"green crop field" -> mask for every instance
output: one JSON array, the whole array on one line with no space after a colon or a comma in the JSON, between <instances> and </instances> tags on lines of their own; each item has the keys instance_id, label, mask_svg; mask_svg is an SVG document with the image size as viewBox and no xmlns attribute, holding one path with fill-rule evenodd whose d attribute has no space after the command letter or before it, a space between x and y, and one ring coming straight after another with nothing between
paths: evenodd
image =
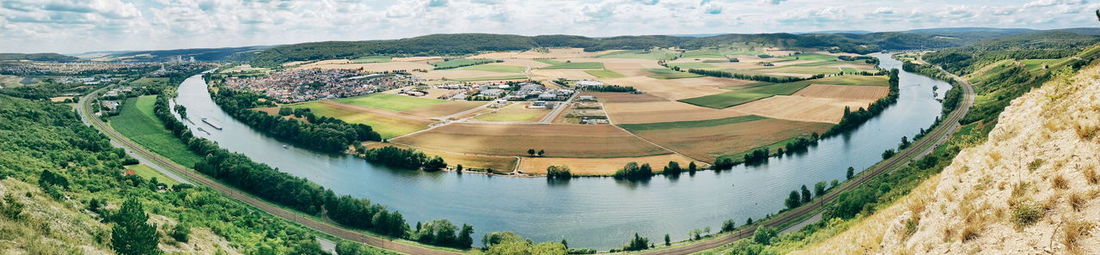
<instances>
[{"instance_id":1,"label":"green crop field","mask_svg":"<svg viewBox=\"0 0 1100 255\"><path fill-rule=\"evenodd\" d=\"M443 62L433 63L431 64L437 69L445 69L482 64L496 62L495 60L485 59L452 59Z\"/></svg>"},{"instance_id":2,"label":"green crop field","mask_svg":"<svg viewBox=\"0 0 1100 255\"><path fill-rule=\"evenodd\" d=\"M146 165L143 164L131 165L124 167L130 170L134 170L135 174L145 179L150 179L157 178L158 182L163 183L169 186L179 184L181 183L157 171Z\"/></svg>"},{"instance_id":3,"label":"green crop field","mask_svg":"<svg viewBox=\"0 0 1100 255\"><path fill-rule=\"evenodd\" d=\"M132 82L131 81L131 85L138 86L154 86L167 85L167 84L169 80L170 79L166 78L143 77L139 79Z\"/></svg>"},{"instance_id":4,"label":"green crop field","mask_svg":"<svg viewBox=\"0 0 1100 255\"><path fill-rule=\"evenodd\" d=\"M786 60L805 60L826 61L831 61L839 59L837 56L815 53L806 53L804 54L797 54L789 56L782 56L778 58Z\"/></svg>"},{"instance_id":5,"label":"green crop field","mask_svg":"<svg viewBox=\"0 0 1100 255\"><path fill-rule=\"evenodd\" d=\"M757 100L774 96L774 94L744 93L740 92L727 92L723 93L679 100L681 102L704 107L719 109L726 108L755 101Z\"/></svg>"},{"instance_id":6,"label":"green crop field","mask_svg":"<svg viewBox=\"0 0 1100 255\"><path fill-rule=\"evenodd\" d=\"M622 78L626 76L613 71L605 69L600 69L602 70L586 70L585 72L596 77L601 78Z\"/></svg>"},{"instance_id":7,"label":"green crop field","mask_svg":"<svg viewBox=\"0 0 1100 255\"><path fill-rule=\"evenodd\" d=\"M598 62L558 62L558 64L554 64L550 66L544 67L541 69L603 69L604 67L602 63Z\"/></svg>"},{"instance_id":8,"label":"green crop field","mask_svg":"<svg viewBox=\"0 0 1100 255\"><path fill-rule=\"evenodd\" d=\"M676 58L679 54L674 52L668 51L651 51L631 50L626 51L622 51L614 52L598 56L596 58L623 58L640 59L663 60L668 60Z\"/></svg>"},{"instance_id":9,"label":"green crop field","mask_svg":"<svg viewBox=\"0 0 1100 255\"><path fill-rule=\"evenodd\" d=\"M476 65L463 67L457 69L466 70L488 71L492 72L513 73L522 73L527 69L521 66L507 65L501 65L483 64L480 65Z\"/></svg>"},{"instance_id":10,"label":"green crop field","mask_svg":"<svg viewBox=\"0 0 1100 255\"><path fill-rule=\"evenodd\" d=\"M192 166L202 159L191 151L185 145L163 126L162 122L153 115L153 106L156 96L148 95L126 100L118 116L109 118L110 125L117 131L131 140L156 153L184 166Z\"/></svg>"},{"instance_id":11,"label":"green crop field","mask_svg":"<svg viewBox=\"0 0 1100 255\"><path fill-rule=\"evenodd\" d=\"M754 115L748 115L744 116L741 116L726 118L706 120L692 121L659 122L657 123L631 124L617 124L621 127L632 132L662 129L687 128L693 128L708 127L724 125L744 122L769 119L765 117Z\"/></svg>"},{"instance_id":12,"label":"green crop field","mask_svg":"<svg viewBox=\"0 0 1100 255\"><path fill-rule=\"evenodd\" d=\"M447 102L443 100L427 98L422 98L382 93L377 93L369 95L356 97L334 99L332 100L341 103L399 112L426 107L432 105Z\"/></svg>"},{"instance_id":13,"label":"green crop field","mask_svg":"<svg viewBox=\"0 0 1100 255\"><path fill-rule=\"evenodd\" d=\"M681 72L668 69L660 68L655 68L653 69L646 69L647 73L648 72L652 74L647 76L649 77L659 79L668 79L691 78L702 77L702 75L695 74L686 72Z\"/></svg>"},{"instance_id":14,"label":"green crop field","mask_svg":"<svg viewBox=\"0 0 1100 255\"><path fill-rule=\"evenodd\" d=\"M445 80L452 81L481 81L504 80L511 80L526 79L529 77L525 75L507 75L503 76L499 76L477 77L467 78L449 79L451 78Z\"/></svg>"},{"instance_id":15,"label":"green crop field","mask_svg":"<svg viewBox=\"0 0 1100 255\"><path fill-rule=\"evenodd\" d=\"M713 69L716 67L713 65L701 62L686 62L684 63L670 63L669 65L671 66L678 67L682 69Z\"/></svg>"},{"instance_id":16,"label":"green crop field","mask_svg":"<svg viewBox=\"0 0 1100 255\"><path fill-rule=\"evenodd\" d=\"M363 57L351 60L351 63L359 64L372 63L381 63L390 62L392 58L389 56L366 56L368 57Z\"/></svg>"},{"instance_id":17,"label":"green crop field","mask_svg":"<svg viewBox=\"0 0 1100 255\"><path fill-rule=\"evenodd\" d=\"M533 59L536 61L550 65L556 65L564 63L564 62L559 61L552 59L540 58L538 59Z\"/></svg>"}]
</instances>

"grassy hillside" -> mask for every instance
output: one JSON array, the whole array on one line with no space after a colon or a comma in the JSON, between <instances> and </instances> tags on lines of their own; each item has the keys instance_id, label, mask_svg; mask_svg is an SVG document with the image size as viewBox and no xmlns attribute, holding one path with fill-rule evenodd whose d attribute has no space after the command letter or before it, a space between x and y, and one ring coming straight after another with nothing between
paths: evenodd
<instances>
[{"instance_id":1,"label":"grassy hillside","mask_svg":"<svg viewBox=\"0 0 1100 255\"><path fill-rule=\"evenodd\" d=\"M125 100L119 115L109 119L109 124L117 131L133 141L154 152L184 166L191 166L200 161L200 157L193 153L170 132L164 129L162 122L153 115L153 105L156 98L155 94Z\"/></svg>"},{"instance_id":2,"label":"grassy hillside","mask_svg":"<svg viewBox=\"0 0 1100 255\"><path fill-rule=\"evenodd\" d=\"M135 199L141 203L160 234L159 248L167 252L198 253L212 254L220 250L232 254L322 254L314 232L266 214L203 187L174 186L158 192L157 181L134 175L123 175L124 165L136 163L120 149L112 147L106 137L82 123L69 105L0 96L0 180L0 195L12 194L22 207L18 210L9 202L0 200L4 213L0 217L0 254L47 254L110 253L110 227L114 224L110 217L124 200ZM179 223L191 232L187 241L179 241L168 235Z\"/></svg>"}]
</instances>

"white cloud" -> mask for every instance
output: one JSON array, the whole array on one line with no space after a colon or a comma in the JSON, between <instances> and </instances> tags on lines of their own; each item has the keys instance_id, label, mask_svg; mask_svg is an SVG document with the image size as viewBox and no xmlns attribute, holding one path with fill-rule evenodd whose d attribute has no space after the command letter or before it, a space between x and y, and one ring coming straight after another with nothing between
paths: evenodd
<instances>
[{"instance_id":1,"label":"white cloud","mask_svg":"<svg viewBox=\"0 0 1100 255\"><path fill-rule=\"evenodd\" d=\"M96 50L151 49L264 45L329 40L391 39L434 33L478 32L524 34L575 34L591 36L607 36L631 34L746 33L830 30L864 30L881 31L931 27L964 26L1032 27L1044 28L1078 26L1095 22L1095 17L1079 13L1093 6L1082 0L1010 0L984 4L968 3L952 0L883 0L849 1L807 0L546 0L419 0L397 1L375 0L294 0L270 1L205 0L0 0L0 50L5 51L41 51L74 52Z\"/></svg>"}]
</instances>

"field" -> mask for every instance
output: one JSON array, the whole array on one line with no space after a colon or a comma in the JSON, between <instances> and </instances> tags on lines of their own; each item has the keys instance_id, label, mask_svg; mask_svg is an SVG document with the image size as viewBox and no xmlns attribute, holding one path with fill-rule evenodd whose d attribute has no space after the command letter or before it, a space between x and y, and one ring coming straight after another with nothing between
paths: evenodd
<instances>
[{"instance_id":1,"label":"field","mask_svg":"<svg viewBox=\"0 0 1100 255\"><path fill-rule=\"evenodd\" d=\"M669 51L654 50L650 51L621 51L597 56L597 58L627 58L636 59L659 60L663 60L672 59L676 57L677 53Z\"/></svg>"},{"instance_id":2,"label":"field","mask_svg":"<svg viewBox=\"0 0 1100 255\"><path fill-rule=\"evenodd\" d=\"M524 122L537 121L550 112L550 110L544 109L531 109L527 108L525 103L514 103L502 108L493 110L492 112L480 115L473 119L484 121L505 122Z\"/></svg>"},{"instance_id":3,"label":"field","mask_svg":"<svg viewBox=\"0 0 1100 255\"><path fill-rule=\"evenodd\" d=\"M584 92L580 95L590 95L596 97L600 101L606 103L619 103L642 102L665 101L665 99L648 94L640 94L617 92Z\"/></svg>"},{"instance_id":4,"label":"field","mask_svg":"<svg viewBox=\"0 0 1100 255\"><path fill-rule=\"evenodd\" d=\"M693 98L679 100L682 102L700 106L718 109L722 109L747 103L777 95L791 95L813 84L828 85L860 85L861 87L874 86L888 86L888 78L885 76L868 76L847 75L843 76L832 76L818 79L784 83L771 83L759 82L743 86L731 87L726 87L731 91L722 93ZM811 94L827 93L825 92L815 91ZM838 88L836 87L825 87L828 88Z\"/></svg>"},{"instance_id":5,"label":"field","mask_svg":"<svg viewBox=\"0 0 1100 255\"><path fill-rule=\"evenodd\" d=\"M827 98L859 100L864 100L873 101L888 95L889 91L889 87L874 86L833 85L813 84L793 94L796 96Z\"/></svg>"},{"instance_id":6,"label":"field","mask_svg":"<svg viewBox=\"0 0 1100 255\"><path fill-rule=\"evenodd\" d=\"M543 63L550 64L550 66L542 67L542 69L603 69L604 67L602 63L598 62L572 62L568 61L564 62L548 59L539 59L535 60Z\"/></svg>"},{"instance_id":7,"label":"field","mask_svg":"<svg viewBox=\"0 0 1100 255\"><path fill-rule=\"evenodd\" d=\"M371 95L356 97L335 99L331 100L340 103L394 111L403 111L425 107L446 102L447 101L436 99L422 98L382 93L377 93Z\"/></svg>"},{"instance_id":8,"label":"field","mask_svg":"<svg viewBox=\"0 0 1100 255\"><path fill-rule=\"evenodd\" d=\"M668 69L660 68L654 68L652 69L646 69L651 74L647 76L649 77L659 79L673 79L690 78L703 77L701 75L685 72L676 71Z\"/></svg>"},{"instance_id":9,"label":"field","mask_svg":"<svg viewBox=\"0 0 1100 255\"><path fill-rule=\"evenodd\" d=\"M670 149L690 157L711 162L720 156L736 154L758 147L772 144L778 141L801 135L808 135L814 132L821 133L833 125L822 123L814 123L752 117L740 117L719 121L705 121L689 122L685 125L649 124L634 126L636 134Z\"/></svg>"},{"instance_id":10,"label":"field","mask_svg":"<svg viewBox=\"0 0 1100 255\"><path fill-rule=\"evenodd\" d=\"M649 156L671 153L644 141L616 127L608 125L571 125L565 124L537 125L519 124L515 125L503 124L476 124L456 123L411 135L391 140L391 142L405 144L426 149L462 153L502 156L526 156L527 149L545 150L548 157L574 157L597 158ZM595 144L601 146L588 146Z\"/></svg>"},{"instance_id":11,"label":"field","mask_svg":"<svg viewBox=\"0 0 1100 255\"><path fill-rule=\"evenodd\" d=\"M571 173L575 175L612 175L618 169L630 162L635 162L639 164L643 164L647 163L654 167L654 170L658 172L671 161L677 161L682 167L686 167L691 161L702 167L708 164L677 154L665 154L661 155L638 157L612 158L566 158L544 157L524 157L521 161L518 169L525 173L530 174L545 175L547 167L554 165L563 166L567 166L571 169Z\"/></svg>"},{"instance_id":12,"label":"field","mask_svg":"<svg viewBox=\"0 0 1100 255\"><path fill-rule=\"evenodd\" d=\"M523 73L526 69L525 67L521 66L508 65L494 64L480 64L482 65L477 65L462 67L457 69L468 70L473 70L494 72L505 73Z\"/></svg>"},{"instance_id":13,"label":"field","mask_svg":"<svg viewBox=\"0 0 1100 255\"><path fill-rule=\"evenodd\" d=\"M727 118L691 121L683 121L663 122L640 124L620 124L619 126L631 132L638 132L652 130L684 128L697 128L718 126L752 121L768 119L760 116L750 115L740 116Z\"/></svg>"},{"instance_id":14,"label":"field","mask_svg":"<svg viewBox=\"0 0 1100 255\"><path fill-rule=\"evenodd\" d=\"M394 60L395 61L378 63L353 63L349 60L330 61L330 60L321 61L300 65L293 68L298 69L307 69L311 68L322 69L346 69L361 70L367 72L380 72L397 71L401 70L406 71L410 71L418 69L423 70L432 70L434 66L423 62L405 62Z\"/></svg>"},{"instance_id":15,"label":"field","mask_svg":"<svg viewBox=\"0 0 1100 255\"><path fill-rule=\"evenodd\" d=\"M495 62L495 60L487 59L452 59L441 62L433 63L431 65L435 66L436 69L444 69L455 68L464 66L468 66Z\"/></svg>"},{"instance_id":16,"label":"field","mask_svg":"<svg viewBox=\"0 0 1100 255\"><path fill-rule=\"evenodd\" d=\"M603 80L608 83L628 86L632 86L648 94L667 99L674 100L697 97L729 92L729 90L723 88L740 86L752 83L751 81L732 79L708 77L673 79L657 79L649 77L626 77L628 78L608 79Z\"/></svg>"},{"instance_id":17,"label":"field","mask_svg":"<svg viewBox=\"0 0 1100 255\"><path fill-rule=\"evenodd\" d=\"M163 183L169 186L179 184L181 183L169 177L168 177L152 168L146 165L142 164L133 165L125 166L126 170L134 170L135 174L145 179L150 180L156 178L158 182Z\"/></svg>"},{"instance_id":18,"label":"field","mask_svg":"<svg viewBox=\"0 0 1100 255\"><path fill-rule=\"evenodd\" d=\"M143 86L152 87L164 85L168 85L167 84L170 79L166 78L143 77L132 82L131 81L131 85L138 86Z\"/></svg>"},{"instance_id":19,"label":"field","mask_svg":"<svg viewBox=\"0 0 1100 255\"><path fill-rule=\"evenodd\" d=\"M872 102L869 100L850 100L827 98L820 98L796 96L774 96L768 98L740 105L730 108L731 110L774 118L809 122L838 123L843 114L844 107L849 107L853 110L863 107L866 108Z\"/></svg>"},{"instance_id":20,"label":"field","mask_svg":"<svg viewBox=\"0 0 1100 255\"><path fill-rule=\"evenodd\" d=\"M589 80L598 78L592 75L587 71L599 71L597 70L569 69L531 69L531 75L541 77L545 79L551 80L559 78L571 79L578 80Z\"/></svg>"},{"instance_id":21,"label":"field","mask_svg":"<svg viewBox=\"0 0 1100 255\"><path fill-rule=\"evenodd\" d=\"M359 64L372 63L381 63L390 62L392 58L389 56L366 56L368 57L363 57L356 59L350 60L351 63Z\"/></svg>"},{"instance_id":22,"label":"field","mask_svg":"<svg viewBox=\"0 0 1100 255\"><path fill-rule=\"evenodd\" d=\"M678 67L682 69L712 69L716 68L716 66L709 63L701 62L683 62L681 63L670 63L669 65L674 67Z\"/></svg>"},{"instance_id":23,"label":"field","mask_svg":"<svg viewBox=\"0 0 1100 255\"><path fill-rule=\"evenodd\" d=\"M162 122L153 115L153 106L156 96L150 95L127 99L121 109L120 115L109 118L110 125L117 131L131 140L154 152L182 165L191 166L201 160L199 156L193 153L169 131L164 128Z\"/></svg>"},{"instance_id":24,"label":"field","mask_svg":"<svg viewBox=\"0 0 1100 255\"><path fill-rule=\"evenodd\" d=\"M621 78L626 77L623 75L610 70L602 69L604 70L585 70L585 72L589 74L598 78Z\"/></svg>"},{"instance_id":25,"label":"field","mask_svg":"<svg viewBox=\"0 0 1100 255\"><path fill-rule=\"evenodd\" d=\"M524 75L503 75L499 76L491 76L479 77L465 78L445 79L451 81L463 81L467 82L478 81L483 81L506 80L511 80L528 79L528 76Z\"/></svg>"},{"instance_id":26,"label":"field","mask_svg":"<svg viewBox=\"0 0 1100 255\"><path fill-rule=\"evenodd\" d=\"M390 111L361 106L338 103L332 101L324 100L292 105L288 106L294 108L308 108L316 114L323 116L333 117L351 123L360 123L369 125L384 138L388 138L395 137L427 128L431 121L425 118L420 118Z\"/></svg>"},{"instance_id":27,"label":"field","mask_svg":"<svg viewBox=\"0 0 1100 255\"><path fill-rule=\"evenodd\" d=\"M450 166L462 165L466 169L474 168L479 169L490 169L503 172L509 172L515 168L516 161L516 157L512 156L489 156L450 152L420 148L415 148L428 155L444 157L445 162ZM368 148L378 148L388 146L393 146L401 148L414 148L409 146L400 144L372 142L365 142L364 145Z\"/></svg>"},{"instance_id":28,"label":"field","mask_svg":"<svg viewBox=\"0 0 1100 255\"><path fill-rule=\"evenodd\" d=\"M674 101L651 101L647 102L609 103L604 103L604 108L613 124L632 124L661 122L705 120L727 118L745 115L747 114L731 110L721 110L701 107Z\"/></svg>"}]
</instances>

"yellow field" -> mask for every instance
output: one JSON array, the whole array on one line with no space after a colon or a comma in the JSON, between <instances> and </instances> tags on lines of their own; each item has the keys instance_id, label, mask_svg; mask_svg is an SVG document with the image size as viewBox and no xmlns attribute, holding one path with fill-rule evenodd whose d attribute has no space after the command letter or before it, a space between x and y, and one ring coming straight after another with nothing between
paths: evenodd
<instances>
[{"instance_id":1,"label":"yellow field","mask_svg":"<svg viewBox=\"0 0 1100 255\"><path fill-rule=\"evenodd\" d=\"M294 68L299 69L307 69L311 68L322 69L345 69L358 70L368 72L382 72L402 70L411 71L415 69L431 70L435 67L425 62L398 62L398 61L379 63L372 63L356 64L348 60L340 59L342 60L327 60L301 65Z\"/></svg>"},{"instance_id":2,"label":"yellow field","mask_svg":"<svg viewBox=\"0 0 1100 255\"><path fill-rule=\"evenodd\" d=\"M836 85L813 84L793 94L794 96L812 97L857 100L864 100L873 101L888 95L889 91L889 87L879 86L864 86Z\"/></svg>"},{"instance_id":3,"label":"yellow field","mask_svg":"<svg viewBox=\"0 0 1100 255\"><path fill-rule=\"evenodd\" d=\"M703 120L724 118L747 115L748 114L742 112L728 109L716 109L697 106L675 101L655 101L651 102L619 103L604 103L604 109L614 124L629 124L663 122L682 121Z\"/></svg>"},{"instance_id":4,"label":"yellow field","mask_svg":"<svg viewBox=\"0 0 1100 255\"><path fill-rule=\"evenodd\" d=\"M641 76L622 78L612 79L604 79L606 83L628 86L632 86L649 94L671 100L678 100L728 92L724 87L739 86L752 83L751 81L732 79L708 77L694 78L670 79L658 79Z\"/></svg>"},{"instance_id":5,"label":"yellow field","mask_svg":"<svg viewBox=\"0 0 1100 255\"><path fill-rule=\"evenodd\" d=\"M547 167L554 165L563 166L567 166L571 169L571 173L575 175L612 175L618 169L630 162L636 162L640 164L648 163L658 172L671 161L675 161L681 164L679 165L686 168L689 162L695 162L700 167L708 166L706 163L697 161L679 154L666 154L660 155L641 157L611 158L563 158L541 157L523 157L520 162L519 170L527 174L545 175Z\"/></svg>"},{"instance_id":6,"label":"yellow field","mask_svg":"<svg viewBox=\"0 0 1100 255\"><path fill-rule=\"evenodd\" d=\"M834 124L839 122L843 114L843 110L845 106L849 107L853 111L862 107L867 108L871 102L870 100L851 100L827 98L822 98L795 96L775 96L728 108L737 111L771 118L811 122L833 123Z\"/></svg>"},{"instance_id":7,"label":"yellow field","mask_svg":"<svg viewBox=\"0 0 1100 255\"><path fill-rule=\"evenodd\" d=\"M760 120L713 126L647 130L635 132L640 136L665 147L688 156L709 162L713 162L719 156L736 154L755 148L772 144L793 137L803 135L809 135L814 132L822 133L833 125L822 123L801 122L773 119Z\"/></svg>"},{"instance_id":8,"label":"yellow field","mask_svg":"<svg viewBox=\"0 0 1100 255\"><path fill-rule=\"evenodd\" d=\"M533 77L547 79L553 79L562 78L574 80L594 80L598 78L585 72L587 70L581 69L532 69L531 73Z\"/></svg>"},{"instance_id":9,"label":"yellow field","mask_svg":"<svg viewBox=\"0 0 1100 255\"><path fill-rule=\"evenodd\" d=\"M608 125L579 125L557 124L544 125L530 124L480 124L456 123L392 140L392 142L411 145L418 148L461 153L501 156L526 156L528 149L545 150L548 157L590 157L594 158L615 157L630 157L666 154L670 152L648 143L616 127Z\"/></svg>"},{"instance_id":10,"label":"yellow field","mask_svg":"<svg viewBox=\"0 0 1100 255\"><path fill-rule=\"evenodd\" d=\"M515 168L516 158L512 156L493 156L481 155L458 153L436 150L420 148L415 148L430 156L441 156L450 167L454 167L460 165L467 169L471 168L482 169L492 169L498 171L509 172ZM412 148L409 146L401 144L372 142L365 142L363 145L369 148L378 148L388 146L393 146L401 148Z\"/></svg>"},{"instance_id":11,"label":"yellow field","mask_svg":"<svg viewBox=\"0 0 1100 255\"><path fill-rule=\"evenodd\" d=\"M501 122L526 122L537 121L550 112L548 109L535 109L527 108L528 103L513 103L505 107L498 109L491 109L486 113L476 116L474 119L482 121Z\"/></svg>"}]
</instances>

